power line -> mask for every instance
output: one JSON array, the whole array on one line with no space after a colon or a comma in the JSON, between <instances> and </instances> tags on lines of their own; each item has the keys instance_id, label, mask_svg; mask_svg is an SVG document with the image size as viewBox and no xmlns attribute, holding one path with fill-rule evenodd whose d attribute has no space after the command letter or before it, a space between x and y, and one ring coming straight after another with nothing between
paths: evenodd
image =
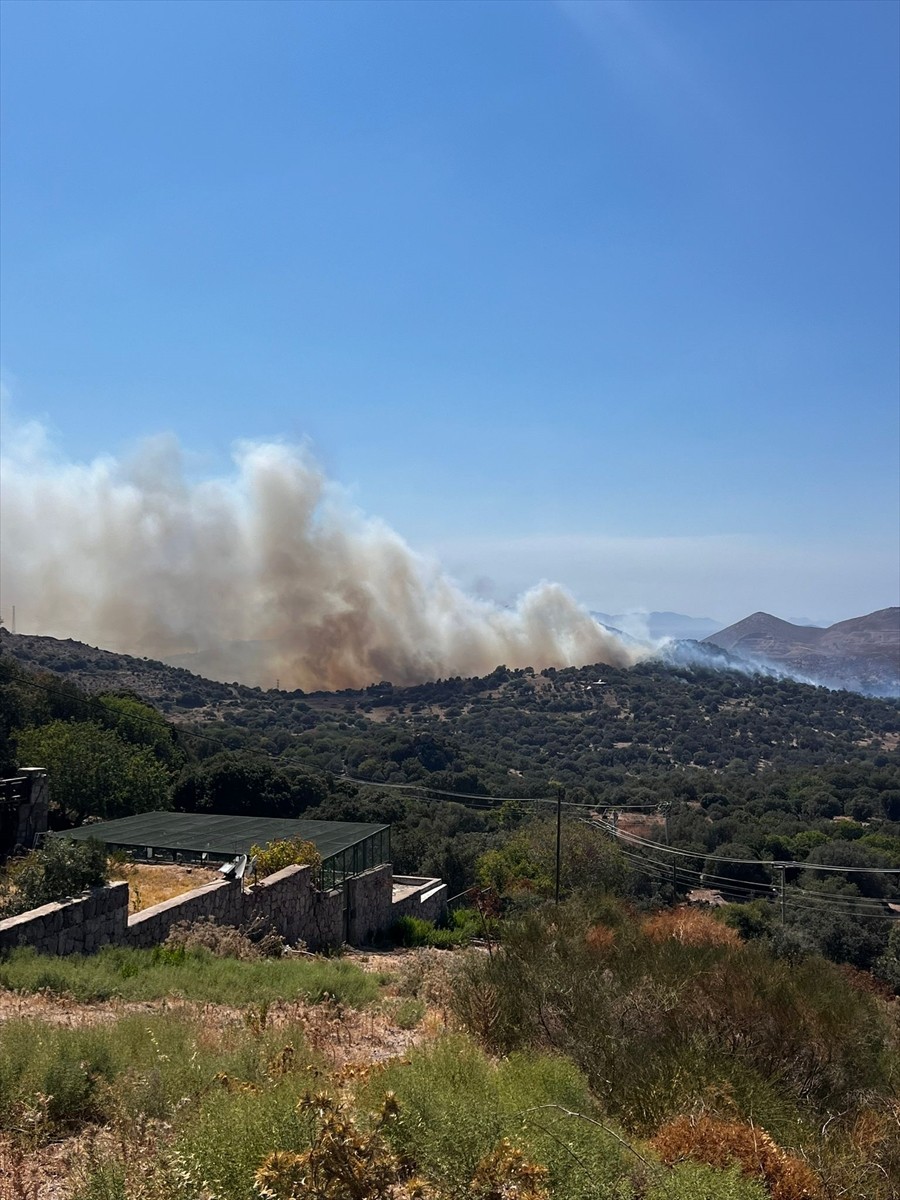
<instances>
[{"instance_id":1,"label":"power line","mask_svg":"<svg viewBox=\"0 0 900 1200\"><path fill-rule=\"evenodd\" d=\"M872 901L862 897L830 896L826 894L805 893L796 888L789 888L786 897L791 910L798 909L809 912L830 912L841 915L892 922L900 920L900 915L885 911L888 902ZM623 855L636 866L638 870L661 882L684 884L684 875L697 877L698 873L682 867L674 867L678 875L673 879L671 868L652 860L622 851ZM764 893L755 898L777 901L780 890L774 885L765 888ZM705 879L695 879L687 883L702 885ZM733 880L741 889L746 890L744 882ZM809 899L809 904L803 899L797 900L798 895ZM877 906L880 911L873 911L871 906ZM715 888L718 892L724 889Z\"/></svg>"},{"instance_id":2,"label":"power line","mask_svg":"<svg viewBox=\"0 0 900 1200\"><path fill-rule=\"evenodd\" d=\"M882 911L873 911L864 907L859 907L856 898L824 895L819 896L814 893L802 893L800 889L790 888L786 893L789 909L820 913L831 912L837 915L891 922L900 921L900 915L885 910L887 902L870 902L879 905ZM681 867L675 867L678 876L673 880L671 868L650 859L646 859L622 851L623 855L640 871L659 882L684 884L684 874L696 876L697 872ZM757 899L777 900L779 895L778 887L766 888L765 896L759 895ZM810 904L796 898L798 894L812 898ZM867 898L860 898L861 903ZM742 881L734 881L742 885Z\"/></svg>"},{"instance_id":3,"label":"power line","mask_svg":"<svg viewBox=\"0 0 900 1200\"><path fill-rule=\"evenodd\" d=\"M372 787L382 789L427 792L431 795L443 796L453 799L463 798L488 801L496 804L509 803L527 803L558 804L555 798L543 796L491 796L483 794L465 793L436 788L422 782L400 783L381 782L356 778L346 773L338 777L359 786ZM563 807L593 810L601 809L623 811L657 811L659 807L658 803L639 805L622 805L611 802L599 801L589 803L574 801L562 801Z\"/></svg>"},{"instance_id":4,"label":"power line","mask_svg":"<svg viewBox=\"0 0 900 1200\"><path fill-rule=\"evenodd\" d=\"M699 858L739 865L759 866L768 869L779 868L845 873L856 873L860 872L893 875L900 875L900 868L845 866L807 862L746 859L722 856L713 851L705 852L689 851L652 841L618 829L606 821L598 820L594 823L619 840L650 849L665 854L695 859Z\"/></svg>"}]
</instances>

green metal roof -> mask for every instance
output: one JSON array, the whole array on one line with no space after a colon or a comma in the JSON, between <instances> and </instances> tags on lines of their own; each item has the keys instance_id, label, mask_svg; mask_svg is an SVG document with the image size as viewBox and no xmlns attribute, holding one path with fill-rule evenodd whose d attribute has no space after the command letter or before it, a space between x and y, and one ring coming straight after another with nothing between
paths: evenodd
<instances>
[{"instance_id":1,"label":"green metal roof","mask_svg":"<svg viewBox=\"0 0 900 1200\"><path fill-rule=\"evenodd\" d=\"M299 837L313 842L325 860L368 837L391 828L387 825L365 823L168 812L148 812L114 820L90 824L52 835L80 840L97 839L109 846L138 849L154 848L159 850L209 854L211 858L229 858L248 852L252 844L263 845L274 840Z\"/></svg>"}]
</instances>

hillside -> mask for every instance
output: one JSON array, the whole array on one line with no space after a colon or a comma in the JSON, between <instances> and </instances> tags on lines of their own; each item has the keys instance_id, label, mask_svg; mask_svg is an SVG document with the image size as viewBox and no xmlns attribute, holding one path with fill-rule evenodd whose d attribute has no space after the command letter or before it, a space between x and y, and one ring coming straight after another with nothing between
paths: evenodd
<instances>
[{"instance_id":1,"label":"hillside","mask_svg":"<svg viewBox=\"0 0 900 1200\"><path fill-rule=\"evenodd\" d=\"M892 607L838 623L826 628L795 625L764 612L758 612L704 639L704 643L715 645L751 662L780 666L793 674L831 686L852 688L875 694L900 695L900 608Z\"/></svg>"},{"instance_id":2,"label":"hillside","mask_svg":"<svg viewBox=\"0 0 900 1200\"><path fill-rule=\"evenodd\" d=\"M578 786L603 786L612 775L691 769L751 771L849 762L897 749L899 728L897 703L709 666L646 664L628 669L592 666L539 672L501 668L484 678L441 680L408 688L385 682L365 689L314 693L268 691L207 680L180 669L63 640L0 633L1 649L30 670L48 670L91 692L132 692L185 727L196 726L228 748L250 748L284 756L338 775L348 769L377 778L407 781L433 776L434 785L461 791L490 790L499 793L545 787L550 777Z\"/></svg>"}]
</instances>

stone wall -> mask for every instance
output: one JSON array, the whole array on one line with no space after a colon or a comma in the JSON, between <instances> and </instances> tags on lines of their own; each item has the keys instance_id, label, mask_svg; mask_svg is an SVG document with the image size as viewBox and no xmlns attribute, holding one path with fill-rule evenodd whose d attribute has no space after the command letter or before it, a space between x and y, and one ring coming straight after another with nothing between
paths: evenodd
<instances>
[{"instance_id":1,"label":"stone wall","mask_svg":"<svg viewBox=\"0 0 900 1200\"><path fill-rule=\"evenodd\" d=\"M353 946L372 942L379 933L386 933L395 920L392 909L392 866L386 863L348 880L346 884L348 895L348 928L346 940Z\"/></svg>"},{"instance_id":2,"label":"stone wall","mask_svg":"<svg viewBox=\"0 0 900 1200\"><path fill-rule=\"evenodd\" d=\"M18 817L17 843L29 848L34 846L38 836L46 832L48 828L49 804L49 791L47 773L44 768L30 768L26 767L19 770L19 775L25 778L28 784L28 798L20 808Z\"/></svg>"},{"instance_id":3,"label":"stone wall","mask_svg":"<svg viewBox=\"0 0 900 1200\"><path fill-rule=\"evenodd\" d=\"M15 778L0 780L0 862L17 849L33 847L39 835L47 831L48 825L49 799L46 771L42 768L22 768Z\"/></svg>"},{"instance_id":4,"label":"stone wall","mask_svg":"<svg viewBox=\"0 0 900 1200\"><path fill-rule=\"evenodd\" d=\"M164 941L173 925L182 922L192 922L207 918L224 925L241 925L243 921L241 886L238 881L223 879L204 884L195 889L145 909L129 917L124 941L135 947L152 947Z\"/></svg>"},{"instance_id":5,"label":"stone wall","mask_svg":"<svg viewBox=\"0 0 900 1200\"><path fill-rule=\"evenodd\" d=\"M301 940L314 950L338 946L344 941L343 920L343 896L340 888L321 893L313 886L311 869L307 866L292 865L261 880L243 894L243 925L258 920L265 922L280 933L290 945Z\"/></svg>"},{"instance_id":6,"label":"stone wall","mask_svg":"<svg viewBox=\"0 0 900 1200\"><path fill-rule=\"evenodd\" d=\"M393 883L400 886L407 894L392 904L393 913L392 922L404 915L438 923L447 917L447 885L442 883L439 878L429 878L402 876L394 876Z\"/></svg>"},{"instance_id":7,"label":"stone wall","mask_svg":"<svg viewBox=\"0 0 900 1200\"><path fill-rule=\"evenodd\" d=\"M128 904L128 884L121 881L105 887L93 889L69 901L49 904L0 922L0 952L20 946L31 946L39 952L53 954L92 953L107 944L124 944L127 936Z\"/></svg>"},{"instance_id":8,"label":"stone wall","mask_svg":"<svg viewBox=\"0 0 900 1200\"><path fill-rule=\"evenodd\" d=\"M314 951L337 946L347 941L355 945L368 943L389 930L399 915L413 915L437 921L446 913L446 887L439 880L403 877L404 898L394 904L392 867L387 863L347 880L342 887L320 893L313 885L311 868L294 864L244 889L240 880L218 879L128 917L128 886L122 881L64 903L48 905L0 923L0 950L26 944L49 953L91 952L108 943L148 948L164 942L174 924L209 919L221 925L248 926L258 920L279 933L290 945L302 940Z\"/></svg>"}]
</instances>

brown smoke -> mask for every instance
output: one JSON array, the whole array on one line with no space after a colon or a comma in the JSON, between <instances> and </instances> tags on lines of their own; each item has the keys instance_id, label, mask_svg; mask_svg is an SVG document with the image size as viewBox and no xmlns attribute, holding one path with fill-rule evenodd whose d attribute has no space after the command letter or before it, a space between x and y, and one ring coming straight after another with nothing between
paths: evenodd
<instances>
[{"instance_id":1,"label":"brown smoke","mask_svg":"<svg viewBox=\"0 0 900 1200\"><path fill-rule=\"evenodd\" d=\"M32 426L2 465L2 604L19 606L19 629L77 639L132 654L185 661L193 669L219 679L303 689L359 687L382 679L405 685L444 676L485 674L498 665L539 668L600 662L627 666L648 653L610 635L558 585L543 583L522 596L514 609L502 609L467 595L435 565L417 554L389 526L355 512L304 451L284 444L241 444L235 454L236 473L226 480L188 482L177 443L167 437L148 442L130 463L101 458L85 466L55 462Z\"/></svg>"}]
</instances>

